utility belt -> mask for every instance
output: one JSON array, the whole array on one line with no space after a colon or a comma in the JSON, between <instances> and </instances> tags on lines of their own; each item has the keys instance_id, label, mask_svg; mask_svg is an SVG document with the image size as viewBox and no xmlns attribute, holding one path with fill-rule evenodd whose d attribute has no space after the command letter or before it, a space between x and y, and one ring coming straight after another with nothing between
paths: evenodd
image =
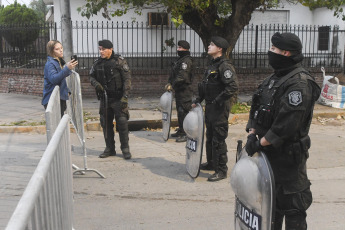
<instances>
[{"instance_id":1,"label":"utility belt","mask_svg":"<svg viewBox=\"0 0 345 230\"><path fill-rule=\"evenodd\" d=\"M107 94L108 98L119 99L121 99L123 95L123 92L121 91L107 91Z\"/></svg>"},{"instance_id":2,"label":"utility belt","mask_svg":"<svg viewBox=\"0 0 345 230\"><path fill-rule=\"evenodd\" d=\"M287 151L291 151L306 152L311 146L311 140L308 134L307 136L303 137L297 141L296 142L288 143L285 146Z\"/></svg>"},{"instance_id":3,"label":"utility belt","mask_svg":"<svg viewBox=\"0 0 345 230\"><path fill-rule=\"evenodd\" d=\"M297 141L296 142L288 143L283 146L283 151L288 154L293 156L296 163L300 163L304 156L306 160L307 159L309 158L309 154L308 150L311 146L311 141L309 135L303 137Z\"/></svg>"}]
</instances>

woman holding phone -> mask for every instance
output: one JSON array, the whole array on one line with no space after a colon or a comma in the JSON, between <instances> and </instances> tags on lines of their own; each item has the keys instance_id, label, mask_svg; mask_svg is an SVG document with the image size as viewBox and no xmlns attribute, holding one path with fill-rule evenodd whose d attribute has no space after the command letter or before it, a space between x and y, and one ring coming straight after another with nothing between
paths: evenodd
<instances>
[{"instance_id":1,"label":"woman holding phone","mask_svg":"<svg viewBox=\"0 0 345 230\"><path fill-rule=\"evenodd\" d=\"M58 85L60 88L60 95L61 117L62 117L67 107L66 102L68 99L68 94L69 92L65 78L70 75L72 71L78 63L78 61L73 59L66 63L63 59L63 46L58 40L52 40L47 43L47 55L48 53L47 61L44 68L44 83L42 104L46 110L49 99L55 86Z\"/></svg>"}]
</instances>

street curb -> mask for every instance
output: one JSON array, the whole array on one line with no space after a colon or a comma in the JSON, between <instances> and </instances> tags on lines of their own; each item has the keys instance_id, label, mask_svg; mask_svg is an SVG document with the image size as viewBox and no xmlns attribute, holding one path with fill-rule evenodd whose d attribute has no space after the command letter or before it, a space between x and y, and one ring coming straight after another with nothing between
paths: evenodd
<instances>
[{"instance_id":1,"label":"street curb","mask_svg":"<svg viewBox=\"0 0 345 230\"><path fill-rule=\"evenodd\" d=\"M162 123L161 119L144 120L140 119L134 119L128 121L128 125L129 131L137 131L145 129L158 129L162 128ZM43 125L39 126L0 126L0 133L29 133L46 134L46 126ZM325 118L337 118L337 116L345 116L345 109L344 111L330 112L314 112L313 119L317 119L318 117ZM248 112L243 114L230 114L229 119L229 124L233 124L240 120L249 120L249 116ZM89 121L84 124L85 131L102 131L99 121L93 121L91 122ZM177 127L178 125L177 119L171 119L171 127ZM76 132L71 124L71 133ZM114 127L116 124L114 121Z\"/></svg>"}]
</instances>

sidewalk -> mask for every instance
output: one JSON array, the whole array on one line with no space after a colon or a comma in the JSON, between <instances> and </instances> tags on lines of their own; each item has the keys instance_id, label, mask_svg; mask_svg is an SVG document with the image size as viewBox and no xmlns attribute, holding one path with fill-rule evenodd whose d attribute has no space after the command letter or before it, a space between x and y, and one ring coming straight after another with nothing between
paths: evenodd
<instances>
[{"instance_id":1,"label":"sidewalk","mask_svg":"<svg viewBox=\"0 0 345 230\"><path fill-rule=\"evenodd\" d=\"M0 93L0 133L28 133L32 132L39 133L45 133L45 123L44 109L41 103L41 97L35 96L15 94ZM140 130L144 128L157 128L161 126L161 113L159 109L159 97L137 97L129 99L130 112L129 129L132 131ZM99 101L95 98L83 98L84 119L87 119L86 126L86 131L100 131L101 129L99 123ZM345 116L345 109L338 109L316 104L314 111L314 118L322 117L323 118L335 118L339 115ZM238 119L244 120L248 120L248 114L231 114L229 120L234 121ZM252 96L248 94L243 94L238 96L239 102L248 102ZM175 102L173 102L172 127L177 125L177 118L175 106Z\"/></svg>"}]
</instances>

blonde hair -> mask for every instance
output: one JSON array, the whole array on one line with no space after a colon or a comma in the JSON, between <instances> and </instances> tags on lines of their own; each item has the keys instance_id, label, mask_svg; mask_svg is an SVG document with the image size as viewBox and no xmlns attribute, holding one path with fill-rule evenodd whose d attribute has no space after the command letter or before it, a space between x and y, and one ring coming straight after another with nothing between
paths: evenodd
<instances>
[{"instance_id":1,"label":"blonde hair","mask_svg":"<svg viewBox=\"0 0 345 230\"><path fill-rule=\"evenodd\" d=\"M47 54L52 57L54 57L54 48L57 43L61 44L62 43L56 40L52 40L48 42L47 45Z\"/></svg>"}]
</instances>

